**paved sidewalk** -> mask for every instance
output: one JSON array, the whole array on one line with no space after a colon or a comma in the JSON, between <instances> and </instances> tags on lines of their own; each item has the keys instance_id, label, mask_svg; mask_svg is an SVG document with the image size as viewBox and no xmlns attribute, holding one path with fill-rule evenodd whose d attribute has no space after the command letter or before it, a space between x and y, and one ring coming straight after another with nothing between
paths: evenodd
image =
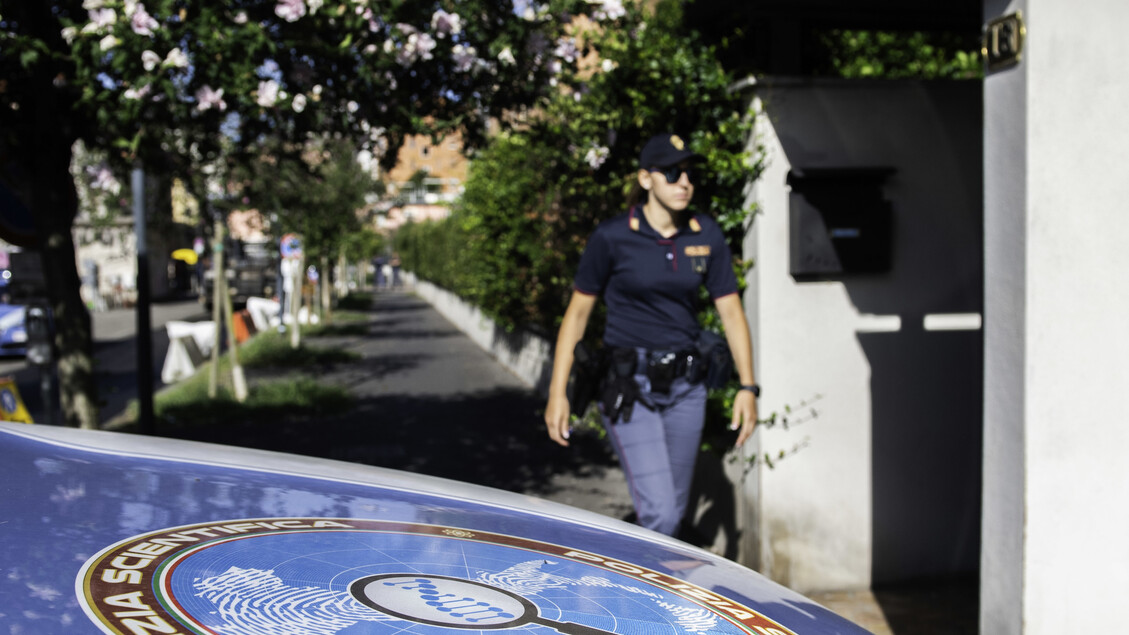
<instances>
[{"instance_id":1,"label":"paved sidewalk","mask_svg":"<svg viewBox=\"0 0 1129 635\"><path fill-rule=\"evenodd\" d=\"M357 399L356 407L347 414L292 420L269 427L238 422L181 431L182 438L270 450L369 464L453 479L536 496L618 518L628 517L632 508L623 474L607 444L593 433L574 435L572 448L561 448L548 439L540 416L544 401L421 299L402 291L378 292L364 333L316 338L316 346L341 347L360 353L362 360L316 370L317 380L346 387ZM966 584L950 587L899 588L880 591L814 594L812 598L879 635L962 635L975 632L975 600Z\"/></svg>"},{"instance_id":2,"label":"paved sidewalk","mask_svg":"<svg viewBox=\"0 0 1129 635\"><path fill-rule=\"evenodd\" d=\"M380 466L443 477L541 497L618 518L626 517L632 510L623 475L606 444L594 435L580 435L569 449L560 447L548 440L541 418L542 400L422 300L404 291L377 293L366 333L316 338L313 345L344 348L361 354L362 360L317 370L317 380L346 387L358 400L354 410L340 415L290 421L267 428L238 422L181 432L183 438L301 454Z\"/></svg>"}]
</instances>

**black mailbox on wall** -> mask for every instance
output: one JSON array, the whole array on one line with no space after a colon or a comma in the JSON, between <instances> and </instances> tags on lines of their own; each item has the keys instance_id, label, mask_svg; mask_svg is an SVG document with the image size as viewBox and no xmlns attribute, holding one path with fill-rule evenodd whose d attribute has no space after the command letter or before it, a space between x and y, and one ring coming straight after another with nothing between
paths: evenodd
<instances>
[{"instance_id":1,"label":"black mailbox on wall","mask_svg":"<svg viewBox=\"0 0 1129 635\"><path fill-rule=\"evenodd\" d=\"M891 269L892 253L893 219L892 206L885 198L883 190L886 180L896 171L888 167L821 168L792 168L786 181L790 186L790 274L797 279L817 279L857 273L881 273Z\"/></svg>"}]
</instances>

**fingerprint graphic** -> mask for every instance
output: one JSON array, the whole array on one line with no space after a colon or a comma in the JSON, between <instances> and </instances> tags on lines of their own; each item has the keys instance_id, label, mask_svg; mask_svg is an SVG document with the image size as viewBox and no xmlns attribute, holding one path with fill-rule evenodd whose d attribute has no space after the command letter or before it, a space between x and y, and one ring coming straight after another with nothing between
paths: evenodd
<instances>
[{"instance_id":1,"label":"fingerprint graphic","mask_svg":"<svg viewBox=\"0 0 1129 635\"><path fill-rule=\"evenodd\" d=\"M548 560L532 560L516 564L498 573L479 572L476 578L479 582L521 594L535 594L550 589L562 589L576 584L576 580L545 571L541 568L558 564Z\"/></svg>"},{"instance_id":2,"label":"fingerprint graphic","mask_svg":"<svg viewBox=\"0 0 1129 635\"><path fill-rule=\"evenodd\" d=\"M586 576L579 578L566 577L554 574L543 569L558 564L550 560L532 560L517 564L497 573L479 572L476 579L480 582L526 596L535 595L546 590L582 587L612 589L643 597L669 614L674 622L687 633L701 633L716 629L718 622L718 616L705 608L682 606L665 601L660 594L637 586L619 584L600 576Z\"/></svg>"},{"instance_id":3,"label":"fingerprint graphic","mask_svg":"<svg viewBox=\"0 0 1129 635\"><path fill-rule=\"evenodd\" d=\"M194 585L197 595L211 602L224 620L224 632L234 635L333 635L345 628L362 621L376 622L390 619L358 603L348 592L334 592L315 587L295 587L287 585L271 571L231 567L224 573L214 577L197 580Z\"/></svg>"},{"instance_id":4,"label":"fingerprint graphic","mask_svg":"<svg viewBox=\"0 0 1129 635\"><path fill-rule=\"evenodd\" d=\"M707 633L713 630L717 624L717 616L706 609L681 606L660 602L659 606L667 609L680 627L689 633Z\"/></svg>"}]
</instances>

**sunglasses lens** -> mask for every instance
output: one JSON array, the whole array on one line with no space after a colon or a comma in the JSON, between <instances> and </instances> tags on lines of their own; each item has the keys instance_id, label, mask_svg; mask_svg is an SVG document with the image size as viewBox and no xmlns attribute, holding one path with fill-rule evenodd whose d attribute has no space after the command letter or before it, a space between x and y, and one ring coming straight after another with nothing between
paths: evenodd
<instances>
[{"instance_id":1,"label":"sunglasses lens","mask_svg":"<svg viewBox=\"0 0 1129 635\"><path fill-rule=\"evenodd\" d=\"M681 177L682 173L685 172L689 181L693 183L694 179L694 175L690 168L683 168L679 166L672 166L662 171L665 178L668 183L671 184L677 183Z\"/></svg>"}]
</instances>

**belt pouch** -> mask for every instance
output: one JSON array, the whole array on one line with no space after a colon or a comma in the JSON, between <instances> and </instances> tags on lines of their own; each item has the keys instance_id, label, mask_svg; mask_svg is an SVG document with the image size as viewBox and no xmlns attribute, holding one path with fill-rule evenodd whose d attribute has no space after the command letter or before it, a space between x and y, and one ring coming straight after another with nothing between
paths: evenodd
<instances>
[{"instance_id":1,"label":"belt pouch","mask_svg":"<svg viewBox=\"0 0 1129 635\"><path fill-rule=\"evenodd\" d=\"M650 381L652 393L669 394L672 382L678 375L678 354L674 352L655 351L648 354L647 375Z\"/></svg>"}]
</instances>

